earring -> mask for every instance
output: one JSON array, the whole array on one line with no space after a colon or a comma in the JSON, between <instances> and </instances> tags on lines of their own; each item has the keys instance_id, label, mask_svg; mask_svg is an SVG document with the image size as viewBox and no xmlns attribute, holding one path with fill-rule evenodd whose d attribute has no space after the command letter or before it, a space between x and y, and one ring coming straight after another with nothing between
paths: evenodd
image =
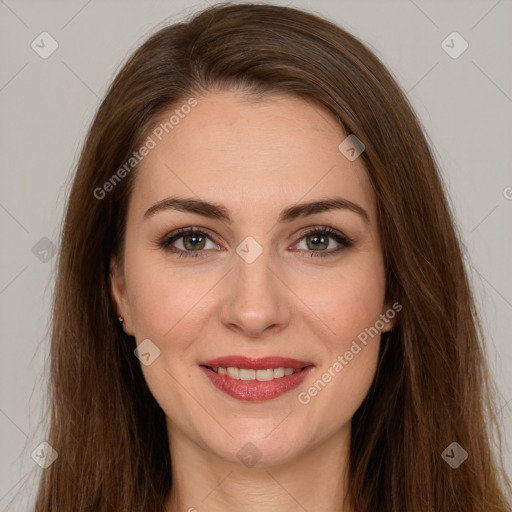
<instances>
[{"instance_id":1,"label":"earring","mask_svg":"<svg viewBox=\"0 0 512 512\"><path fill-rule=\"evenodd\" d=\"M124 331L125 326L124 322L124 318L122 316L118 316L118 320L121 324L123 331Z\"/></svg>"}]
</instances>

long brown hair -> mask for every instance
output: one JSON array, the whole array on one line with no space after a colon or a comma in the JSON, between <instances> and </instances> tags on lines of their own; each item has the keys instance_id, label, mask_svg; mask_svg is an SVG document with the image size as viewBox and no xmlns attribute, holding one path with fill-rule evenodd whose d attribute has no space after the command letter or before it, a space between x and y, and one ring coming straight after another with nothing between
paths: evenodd
<instances>
[{"instance_id":1,"label":"long brown hair","mask_svg":"<svg viewBox=\"0 0 512 512\"><path fill-rule=\"evenodd\" d=\"M272 5L248 4L220 4L202 11L187 21L160 29L132 55L113 81L87 135L70 193L63 227L54 299L51 336L48 442L60 455L42 474L35 507L36 512L162 511L173 482L164 413L153 398L134 353L135 340L126 336L118 325L109 290L109 261L112 253L121 257L127 207L137 166L104 193L96 195L141 145L157 119L171 108L219 87L233 87L257 94L286 93L314 101L331 111L347 134L354 134L365 146L363 160L375 192L386 269L388 298L403 305L395 329L382 337L378 370L370 391L353 418L348 493L356 512L505 512L510 510L510 483L503 469L495 387L486 364L482 333L464 265L461 244L438 170L422 128L403 92L377 57L349 33L329 22L300 10ZM442 457L443 451L455 441L468 453L468 459L455 470Z\"/></svg>"}]
</instances>

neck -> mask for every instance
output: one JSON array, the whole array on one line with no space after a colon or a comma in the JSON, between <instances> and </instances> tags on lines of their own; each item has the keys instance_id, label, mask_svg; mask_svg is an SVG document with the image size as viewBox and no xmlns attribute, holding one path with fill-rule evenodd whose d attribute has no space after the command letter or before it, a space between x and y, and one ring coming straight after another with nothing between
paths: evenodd
<instances>
[{"instance_id":1,"label":"neck","mask_svg":"<svg viewBox=\"0 0 512 512\"><path fill-rule=\"evenodd\" d=\"M252 467L248 467L238 460L226 460L200 447L177 428L169 428L169 433L173 481L165 512L199 512L203 510L218 512L241 510L248 512L295 512L300 509L310 512L351 512L349 505L343 505L346 495L348 459L350 439L350 422L344 429L294 458L276 463L263 464L264 457Z\"/></svg>"}]
</instances>

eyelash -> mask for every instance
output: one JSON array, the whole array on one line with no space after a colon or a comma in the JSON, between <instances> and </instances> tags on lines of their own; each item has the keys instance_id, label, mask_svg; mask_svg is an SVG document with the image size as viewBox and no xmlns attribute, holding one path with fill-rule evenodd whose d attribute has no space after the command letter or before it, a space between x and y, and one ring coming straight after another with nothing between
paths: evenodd
<instances>
[{"instance_id":1,"label":"eyelash","mask_svg":"<svg viewBox=\"0 0 512 512\"><path fill-rule=\"evenodd\" d=\"M181 228L165 236L158 242L158 246L172 253L178 254L181 257L202 257L201 252L207 252L203 250L189 251L185 251L174 247L172 243L186 235L203 235L214 243L217 243L205 232L197 228L190 227L186 228ZM345 249L353 246L353 241L346 236L335 230L329 227L323 227L317 226L301 235L299 241L308 236L319 234L327 235L341 245L337 249L329 251L311 251L311 257L318 257L323 258L335 256L341 251Z\"/></svg>"}]
</instances>

